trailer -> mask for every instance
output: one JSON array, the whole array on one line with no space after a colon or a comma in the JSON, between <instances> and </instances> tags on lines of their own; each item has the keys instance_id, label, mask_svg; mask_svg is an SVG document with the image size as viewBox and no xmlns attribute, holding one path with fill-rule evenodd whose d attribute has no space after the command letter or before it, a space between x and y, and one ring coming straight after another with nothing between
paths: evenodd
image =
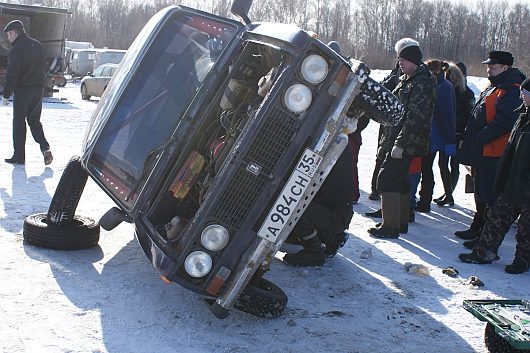
<instances>
[{"instance_id":1,"label":"trailer","mask_svg":"<svg viewBox=\"0 0 530 353\"><path fill-rule=\"evenodd\" d=\"M65 31L68 15L70 14L69 9L4 3L0 3L0 28L3 29L11 20L20 20L24 25L27 34L41 42L45 50L46 56L46 67L47 69L44 94L45 97L50 97L59 89L54 89L54 85L60 85L66 81L64 77L65 53ZM7 72L7 60L11 46L7 38L6 34L2 32L0 36L0 83L2 90L5 82L5 76Z\"/></svg>"}]
</instances>

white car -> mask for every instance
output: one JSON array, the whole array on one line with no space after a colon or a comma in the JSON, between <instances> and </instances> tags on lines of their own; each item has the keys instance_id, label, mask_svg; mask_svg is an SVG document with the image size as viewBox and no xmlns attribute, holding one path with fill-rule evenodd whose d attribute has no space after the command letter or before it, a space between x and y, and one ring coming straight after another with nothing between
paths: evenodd
<instances>
[{"instance_id":1,"label":"white car","mask_svg":"<svg viewBox=\"0 0 530 353\"><path fill-rule=\"evenodd\" d=\"M112 77L118 66L118 64L103 64L96 69L93 73L90 73L82 79L80 88L82 99L89 100L92 96L101 97Z\"/></svg>"}]
</instances>

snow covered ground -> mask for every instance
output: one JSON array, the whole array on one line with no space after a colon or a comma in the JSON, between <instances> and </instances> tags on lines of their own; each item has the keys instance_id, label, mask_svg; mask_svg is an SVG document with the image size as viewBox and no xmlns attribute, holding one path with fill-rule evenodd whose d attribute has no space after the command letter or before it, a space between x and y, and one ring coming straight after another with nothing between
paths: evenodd
<instances>
[{"instance_id":1,"label":"snow covered ground","mask_svg":"<svg viewBox=\"0 0 530 353\"><path fill-rule=\"evenodd\" d=\"M0 108L0 264L0 352L147 352L414 352L487 352L482 339L485 325L462 308L463 299L527 299L530 292L530 274L512 275L504 273L504 266L512 262L514 251L514 228L510 232L500 250L500 260L490 265L470 265L459 262L458 253L467 251L453 232L467 228L473 213L473 195L464 193L464 167L455 194L456 206L440 207L433 204L431 213L417 215L407 234L394 241L377 240L368 236L367 229L375 223L363 213L378 208L379 203L367 199L376 151L377 124L372 122L364 132L359 164L362 195L349 229L353 235L337 256L320 268L292 268L276 260L266 277L279 285L290 298L284 316L274 319L262 319L234 310L226 320L215 319L198 296L178 286L163 283L134 238L132 225L124 224L109 232L102 230L100 246L92 249L68 252L47 250L24 244L22 240L23 218L30 214L46 212L64 167L72 155L80 153L84 130L98 101L81 101L78 86L70 83L56 95L66 99L65 104L45 103L42 121L55 158L50 167L45 167L37 145L28 133L26 166L13 166L2 161L11 156L11 123L12 105ZM78 214L97 219L114 204L90 179L78 208ZM425 265L430 275L410 274L403 267L406 262ZM464 282L472 275L476 275L486 284L478 290ZM447 277L441 270L451 265L461 271L458 278ZM476 92L484 86L485 79L469 78ZM435 197L443 194L440 178L436 176ZM375 71L372 76L378 81L385 72Z\"/></svg>"}]
</instances>

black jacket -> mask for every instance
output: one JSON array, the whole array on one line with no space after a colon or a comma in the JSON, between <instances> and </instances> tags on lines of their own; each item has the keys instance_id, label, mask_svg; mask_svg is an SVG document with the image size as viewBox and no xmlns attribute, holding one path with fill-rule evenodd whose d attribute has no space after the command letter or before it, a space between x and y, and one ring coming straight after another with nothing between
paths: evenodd
<instances>
[{"instance_id":1,"label":"black jacket","mask_svg":"<svg viewBox=\"0 0 530 353\"><path fill-rule=\"evenodd\" d=\"M525 79L524 73L515 68L511 68L506 71L490 79L491 85L482 92L473 109L470 119L466 128L462 148L459 152L459 160L461 164L476 167L488 168L495 169L500 157L493 157L484 155L484 146L488 144L496 143L496 140L505 134L511 131L517 118L517 112L514 110L521 104L519 84ZM496 92L500 89L505 90L505 94L495 102L495 116L492 122L488 123L486 116L486 101L495 97Z\"/></svg>"},{"instance_id":2,"label":"black jacket","mask_svg":"<svg viewBox=\"0 0 530 353\"><path fill-rule=\"evenodd\" d=\"M321 187L315 196L313 201L326 207L340 212L351 210L353 198L353 162L352 151L350 147L346 145L346 147L331 170Z\"/></svg>"},{"instance_id":3,"label":"black jacket","mask_svg":"<svg viewBox=\"0 0 530 353\"><path fill-rule=\"evenodd\" d=\"M456 91L456 130L457 142L462 139L463 139L463 135L469 120L473 107L475 104L475 97L473 91L466 85L465 91L463 92Z\"/></svg>"},{"instance_id":4,"label":"black jacket","mask_svg":"<svg viewBox=\"0 0 530 353\"><path fill-rule=\"evenodd\" d=\"M8 57L8 66L3 95L6 99L18 89L25 87L36 86L43 86L45 77L45 55L43 47L40 42L21 32L14 41Z\"/></svg>"},{"instance_id":5,"label":"black jacket","mask_svg":"<svg viewBox=\"0 0 530 353\"><path fill-rule=\"evenodd\" d=\"M508 201L518 205L530 203L530 115L530 108L526 108L524 105L519 108L520 113L519 118L515 124L502 157L499 162L495 184L495 191L503 194L503 197Z\"/></svg>"}]
</instances>

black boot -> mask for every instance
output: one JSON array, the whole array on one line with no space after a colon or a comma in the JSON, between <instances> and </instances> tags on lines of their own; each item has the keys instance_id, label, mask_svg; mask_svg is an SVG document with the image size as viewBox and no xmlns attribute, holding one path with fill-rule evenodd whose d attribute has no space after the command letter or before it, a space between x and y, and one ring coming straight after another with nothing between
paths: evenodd
<instances>
[{"instance_id":1,"label":"black boot","mask_svg":"<svg viewBox=\"0 0 530 353\"><path fill-rule=\"evenodd\" d=\"M516 257L511 265L507 265L505 268L505 272L509 273L510 274L521 274L528 271L529 269L529 264L523 260L519 258Z\"/></svg>"},{"instance_id":2,"label":"black boot","mask_svg":"<svg viewBox=\"0 0 530 353\"><path fill-rule=\"evenodd\" d=\"M478 239L479 235L480 235L479 231L475 230L470 228L471 229L469 229L462 231L457 231L453 234L458 237L465 240L474 240Z\"/></svg>"},{"instance_id":3,"label":"black boot","mask_svg":"<svg viewBox=\"0 0 530 353\"><path fill-rule=\"evenodd\" d=\"M409 210L409 215L408 222L411 223L415 222L415 214L413 209L411 207Z\"/></svg>"},{"instance_id":4,"label":"black boot","mask_svg":"<svg viewBox=\"0 0 530 353\"><path fill-rule=\"evenodd\" d=\"M453 206L454 204L454 199L452 195L446 195L444 198L439 200L435 201L437 205L441 206L445 206L445 205L449 206Z\"/></svg>"},{"instance_id":5,"label":"black boot","mask_svg":"<svg viewBox=\"0 0 530 353\"><path fill-rule=\"evenodd\" d=\"M369 217L376 218L382 218L382 212L380 208L379 210L378 210L371 212L366 212L365 215Z\"/></svg>"},{"instance_id":6,"label":"black boot","mask_svg":"<svg viewBox=\"0 0 530 353\"><path fill-rule=\"evenodd\" d=\"M315 231L306 237L302 238L303 249L296 253L289 253L284 256L283 260L288 264L294 266L299 266L303 267L312 266L322 266L325 262L325 254L323 249L321 246L321 242L318 236L318 234L315 229Z\"/></svg>"},{"instance_id":7,"label":"black boot","mask_svg":"<svg viewBox=\"0 0 530 353\"><path fill-rule=\"evenodd\" d=\"M326 258L331 258L335 256L338 251L338 249L343 247L350 236L344 232L339 233L331 234L328 240L324 242L325 246L325 250L324 250Z\"/></svg>"}]
</instances>

